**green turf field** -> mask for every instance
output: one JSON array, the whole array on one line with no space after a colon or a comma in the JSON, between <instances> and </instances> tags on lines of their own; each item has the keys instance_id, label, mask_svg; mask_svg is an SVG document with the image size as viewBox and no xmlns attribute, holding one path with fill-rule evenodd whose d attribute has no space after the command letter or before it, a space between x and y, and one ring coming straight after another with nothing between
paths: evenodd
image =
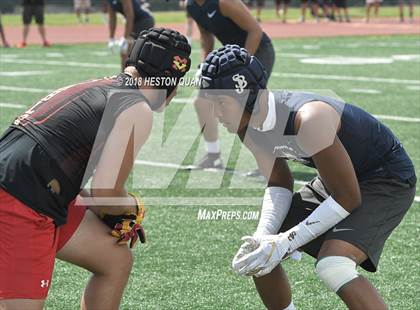
<instances>
[{"instance_id":1,"label":"green turf field","mask_svg":"<svg viewBox=\"0 0 420 310\"><path fill-rule=\"evenodd\" d=\"M193 88L181 88L176 101L163 113L155 116L153 133L142 152L131 183L145 198L148 210L144 224L148 237L148 243L135 249L135 265L122 304L122 309L263 309L251 279L237 277L230 268L232 258L240 244L241 235L252 233L257 220L240 220L198 221L198 209L234 211L257 211L264 186L261 182L243 176L210 172L189 172L158 166L164 163L189 165L203 154L203 145L198 138L198 130L194 110L188 99L193 92ZM278 40L274 42L277 54L277 60L269 86L275 88L318 90L324 93L332 93L377 115L383 115L385 124L393 130L405 146L419 173L420 161L420 40L418 36L382 36L376 37ZM118 56L109 55L104 45L58 45L48 49L32 46L23 50L13 49L0 49L0 126L3 131L12 119L51 90L79 81L113 74L118 71ZM417 309L420 303L419 290L420 255L418 247L420 212L416 202L386 245L378 272L374 274L363 273L376 285L392 309ZM314 271L314 259L304 255L301 262L288 261L284 265L290 277L294 295L294 302L298 309L345 309L337 297L326 289L317 278ZM89 274L77 268L58 261L47 305L47 309L76 309L86 280ZM243 172L256 167L248 152L239 148L232 135L221 129L224 161L231 167ZM361 59L388 62L383 64L341 65L302 63L306 62L333 60L348 61L350 56L355 62ZM292 163L296 181L309 180L315 172ZM194 43L193 68L199 61L198 43ZM238 155L237 163L231 159Z\"/></svg>"},{"instance_id":2,"label":"green turf field","mask_svg":"<svg viewBox=\"0 0 420 310\"><path fill-rule=\"evenodd\" d=\"M75 14L67 13L62 13L60 14L46 14L45 21L46 25L74 25L79 24ZM185 12L181 11L172 11L170 12L153 12L157 24L180 23L185 23ZM22 23L21 15L15 14L4 14L2 17L2 23L6 26L12 26L10 25L20 26ZM382 6L379 15L381 18L388 17L392 17L397 18L399 15L397 6ZM273 21L280 20L276 16L274 8L272 9L263 9L261 17L263 21ZM365 18L365 7L349 7L349 13L352 18ZM288 11L288 21L297 21L300 16L300 9L292 7ZM90 24L103 24L103 17L101 13L93 13L90 17ZM416 5L414 9L414 16L420 16L420 6ZM308 12L307 19L310 20L310 15ZM255 10L253 10L253 14L255 15Z\"/></svg>"}]
</instances>

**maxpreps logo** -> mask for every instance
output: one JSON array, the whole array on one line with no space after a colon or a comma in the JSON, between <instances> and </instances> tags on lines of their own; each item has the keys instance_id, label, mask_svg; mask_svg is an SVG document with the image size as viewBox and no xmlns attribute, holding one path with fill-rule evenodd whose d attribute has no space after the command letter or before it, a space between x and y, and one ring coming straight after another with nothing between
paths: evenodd
<instances>
[{"instance_id":1,"label":"maxpreps logo","mask_svg":"<svg viewBox=\"0 0 420 310\"><path fill-rule=\"evenodd\" d=\"M173 60L173 64L172 67L176 70L182 72L186 72L188 63L188 59L187 58L183 58L179 56L174 56Z\"/></svg>"},{"instance_id":2,"label":"maxpreps logo","mask_svg":"<svg viewBox=\"0 0 420 310\"><path fill-rule=\"evenodd\" d=\"M239 94L243 93L244 90L248 83L247 82L244 75L236 74L232 77L232 79L235 84L236 92Z\"/></svg>"}]
</instances>

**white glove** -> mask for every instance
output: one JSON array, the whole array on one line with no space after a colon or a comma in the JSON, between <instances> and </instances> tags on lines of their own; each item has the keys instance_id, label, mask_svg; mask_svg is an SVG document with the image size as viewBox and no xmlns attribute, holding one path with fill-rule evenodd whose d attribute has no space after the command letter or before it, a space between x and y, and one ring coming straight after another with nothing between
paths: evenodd
<instances>
[{"instance_id":1,"label":"white glove","mask_svg":"<svg viewBox=\"0 0 420 310\"><path fill-rule=\"evenodd\" d=\"M252 252L244 255L234 260L232 266L236 273L240 275L254 276L259 277L269 273L281 262L288 250L288 243L287 236L283 234L273 235L256 236L247 238L246 241L251 244L255 243L259 244L258 248ZM254 242L250 240L254 238Z\"/></svg>"},{"instance_id":2,"label":"white glove","mask_svg":"<svg viewBox=\"0 0 420 310\"><path fill-rule=\"evenodd\" d=\"M237 263L241 258L257 249L259 245L259 241L258 239L251 236L245 236L241 238L241 241L243 241L243 243L234 257L232 261L232 267L235 271L236 269Z\"/></svg>"},{"instance_id":3,"label":"white glove","mask_svg":"<svg viewBox=\"0 0 420 310\"><path fill-rule=\"evenodd\" d=\"M120 53L125 54L127 54L129 45L129 41L124 37L123 37L119 40L118 44L120 51Z\"/></svg>"},{"instance_id":4,"label":"white glove","mask_svg":"<svg viewBox=\"0 0 420 310\"><path fill-rule=\"evenodd\" d=\"M110 38L108 42L108 48L112 54L114 54L116 50L117 42L114 38Z\"/></svg>"}]
</instances>

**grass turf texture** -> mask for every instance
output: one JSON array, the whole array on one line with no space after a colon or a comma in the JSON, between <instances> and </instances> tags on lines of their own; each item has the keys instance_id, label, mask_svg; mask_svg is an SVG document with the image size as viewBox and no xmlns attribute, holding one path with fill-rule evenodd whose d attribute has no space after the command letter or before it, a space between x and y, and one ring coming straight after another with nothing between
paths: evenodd
<instances>
[{"instance_id":1,"label":"grass turf texture","mask_svg":"<svg viewBox=\"0 0 420 310\"><path fill-rule=\"evenodd\" d=\"M186 19L184 11L173 11L169 12L153 12L157 25L161 24L176 23L184 23ZM46 25L77 25L78 21L75 14L69 13L58 13L54 14L46 14L45 19ZM22 25L22 17L18 14L4 14L2 17L2 22L4 26L18 26ZM389 17L397 18L399 15L398 6L384 6L380 8L380 18ZM274 8L272 9L263 9L261 17L263 21L279 21L279 19L276 15ZM365 7L350 7L349 12L351 18L365 18ZM300 8L289 8L287 17L289 22L296 21L301 17ZM103 18L101 13L94 13L90 15L90 24L103 24ZM420 16L420 6L416 5L414 9L414 16ZM307 19L308 21L312 19L310 15L310 10L307 11ZM406 7L405 14L406 19L408 20L408 10ZM253 9L253 15L255 15L255 9ZM372 17L372 21L376 20Z\"/></svg>"},{"instance_id":2,"label":"grass turf texture","mask_svg":"<svg viewBox=\"0 0 420 310\"><path fill-rule=\"evenodd\" d=\"M149 205L145 225L148 236L148 243L135 249L135 265L122 302L122 309L261 309L262 305L250 279L236 277L230 269L231 260L240 244L240 237L253 231L257 221L197 221L197 213L200 208L211 210L259 210L259 205L246 203L242 206L223 205L211 206L220 197L261 197L263 190L263 183L238 176L231 177L209 172L188 172L149 166L136 166L133 181L145 197L161 197L161 204ZM420 61L396 61L391 64L359 65L325 65L301 64L300 57L338 55L346 57L390 57L394 55L418 55L420 42L417 36L385 36L381 37L275 40L277 59L273 72L282 73L323 74L409 80L420 80ZM35 46L22 50L1 50L1 71L47 71L47 75L17 77L0 75L0 85L45 89L54 89L82 80L113 74L118 70L119 57L107 55L105 45L74 45L70 46L56 46L47 50ZM401 224L388 241L377 274L363 273L376 285L392 309L415 309L419 303L418 288L420 260L417 244L420 216L419 203L415 203ZM270 88L303 89L332 89L339 96L362 107L371 113L420 118L420 92L418 83L410 84L324 80L273 76L270 81ZM143 150L140 159L189 164L202 154L202 143L196 137L196 119L192 106L179 101L170 106L164 114L156 115L153 133ZM295 305L301 309L345 309L338 298L324 287L314 273L314 260L305 254L301 263L290 261L284 264L292 285ZM47 309L76 309L88 272L57 260L53 283L47 303ZM420 165L420 124L385 120L385 124L391 128L404 144L416 167ZM1 90L0 102L22 104L28 107L46 94ZM23 109L0 108L0 123L2 131ZM254 168L255 164L247 152L242 150L236 166L241 171ZM296 179L309 181L315 171L291 163ZM227 163L229 146L234 142L233 136L221 129L224 159ZM188 206L165 206L165 196L175 200L194 198L199 200ZM97 64L107 64L108 68L71 66L65 64L70 61ZM355 88L374 89L382 92L374 95L350 92ZM194 44L193 67L199 62L198 44ZM177 98L188 97L192 89L181 88ZM62 65L37 64L36 61L63 61ZM166 152L156 151L162 144L162 137L166 138ZM34 64L18 64L23 59L33 60ZM234 146L234 153L240 151ZM160 189L166 183L164 190Z\"/></svg>"}]
</instances>

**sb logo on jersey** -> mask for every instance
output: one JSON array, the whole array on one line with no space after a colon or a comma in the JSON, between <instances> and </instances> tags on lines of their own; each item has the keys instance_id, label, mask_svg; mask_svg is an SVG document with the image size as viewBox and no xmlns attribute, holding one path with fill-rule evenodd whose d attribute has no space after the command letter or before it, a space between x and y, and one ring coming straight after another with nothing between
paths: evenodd
<instances>
[{"instance_id":1,"label":"sb logo on jersey","mask_svg":"<svg viewBox=\"0 0 420 310\"><path fill-rule=\"evenodd\" d=\"M239 94L241 94L244 90L247 85L247 82L244 75L236 74L232 77L232 79L235 83L236 92Z\"/></svg>"},{"instance_id":2,"label":"sb logo on jersey","mask_svg":"<svg viewBox=\"0 0 420 310\"><path fill-rule=\"evenodd\" d=\"M179 56L174 56L173 61L173 65L172 67L176 70L182 72L186 72L187 68L188 60L187 58L183 58Z\"/></svg>"}]
</instances>

